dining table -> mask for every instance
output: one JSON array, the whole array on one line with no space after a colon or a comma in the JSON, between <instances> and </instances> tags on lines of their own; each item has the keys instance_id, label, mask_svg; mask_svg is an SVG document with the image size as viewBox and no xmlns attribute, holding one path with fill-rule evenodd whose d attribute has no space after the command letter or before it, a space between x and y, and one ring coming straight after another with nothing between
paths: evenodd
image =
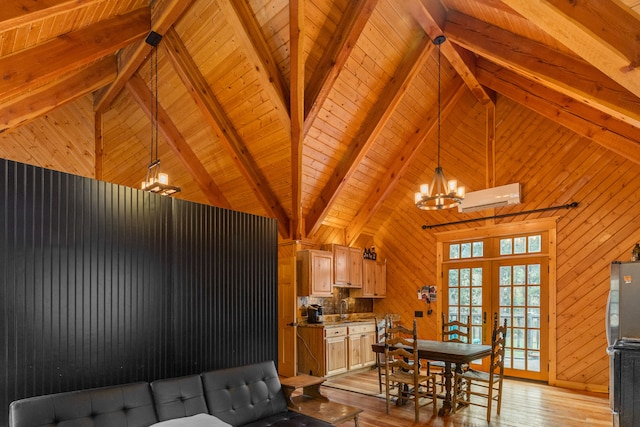
<instances>
[{"instance_id":1,"label":"dining table","mask_svg":"<svg viewBox=\"0 0 640 427\"><path fill-rule=\"evenodd\" d=\"M448 342L433 340L426 340L418 339L418 359L430 361L440 361L444 362L445 394L442 407L438 411L438 415L446 415L450 413L452 406L452 384L453 372L461 372L461 366L476 360L482 359L491 355L492 349L491 345L461 343L457 342ZM372 350L377 353L384 353L385 349L384 342L372 343ZM407 346L401 346L407 349L412 350L412 348ZM390 346L390 350L397 347Z\"/></svg>"}]
</instances>

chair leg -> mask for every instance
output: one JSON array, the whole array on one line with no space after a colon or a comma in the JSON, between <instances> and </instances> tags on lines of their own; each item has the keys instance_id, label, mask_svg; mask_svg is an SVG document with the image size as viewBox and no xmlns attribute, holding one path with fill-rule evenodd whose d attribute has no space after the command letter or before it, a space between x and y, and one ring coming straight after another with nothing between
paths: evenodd
<instances>
[{"instance_id":1,"label":"chair leg","mask_svg":"<svg viewBox=\"0 0 640 427\"><path fill-rule=\"evenodd\" d=\"M491 414L491 410L493 398L493 393L494 389L493 388L493 384L490 384L489 387L488 392L487 411L487 422L490 422Z\"/></svg>"},{"instance_id":2,"label":"chair leg","mask_svg":"<svg viewBox=\"0 0 640 427\"><path fill-rule=\"evenodd\" d=\"M376 353L377 361L378 376L379 384L379 392L382 393L382 380L381 367L380 354L378 353Z\"/></svg>"}]
</instances>

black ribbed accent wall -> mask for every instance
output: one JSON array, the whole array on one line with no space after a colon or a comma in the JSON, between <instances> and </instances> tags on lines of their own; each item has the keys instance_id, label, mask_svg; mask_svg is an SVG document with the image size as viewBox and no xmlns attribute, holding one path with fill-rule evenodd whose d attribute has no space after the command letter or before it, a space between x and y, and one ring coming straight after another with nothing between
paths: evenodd
<instances>
[{"instance_id":1,"label":"black ribbed accent wall","mask_svg":"<svg viewBox=\"0 0 640 427\"><path fill-rule=\"evenodd\" d=\"M176 376L277 358L277 225L275 220L177 200L124 187L0 159L0 363L0 401L7 415L9 402L19 398L56 392ZM9 425L5 415L0 416L0 427Z\"/></svg>"}]
</instances>

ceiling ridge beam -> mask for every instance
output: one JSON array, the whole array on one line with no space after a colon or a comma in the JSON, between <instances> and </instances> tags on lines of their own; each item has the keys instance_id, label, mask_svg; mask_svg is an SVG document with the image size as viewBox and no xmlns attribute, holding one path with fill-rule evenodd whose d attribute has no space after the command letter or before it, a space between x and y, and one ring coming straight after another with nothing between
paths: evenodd
<instances>
[{"instance_id":1,"label":"ceiling ridge beam","mask_svg":"<svg viewBox=\"0 0 640 427\"><path fill-rule=\"evenodd\" d=\"M147 34L149 27L149 12L147 8L141 8L127 14L110 18L93 25L63 35L32 48L20 51L0 58L0 68L2 75L0 79L0 100L6 99L17 94L31 91L48 82L62 77L66 74L74 71L116 51Z\"/></svg>"},{"instance_id":2,"label":"ceiling ridge beam","mask_svg":"<svg viewBox=\"0 0 640 427\"><path fill-rule=\"evenodd\" d=\"M590 64L640 98L640 21L629 8L614 1L609 2L599 1L586 2L550 0L534 2L527 0L501 0L506 4L543 30Z\"/></svg>"},{"instance_id":3,"label":"ceiling ridge beam","mask_svg":"<svg viewBox=\"0 0 640 427\"><path fill-rule=\"evenodd\" d=\"M387 198L395 189L399 181L404 178L407 169L414 159L422 150L431 135L437 128L437 105L429 111L425 119L426 125L415 132L410 140L406 141L398 155L394 156L394 161L365 202L359 209L347 228L345 233L347 245L354 244L366 226L379 210ZM452 86L444 97L444 103L441 116L443 120L449 115L465 92L467 88L461 76L456 76Z\"/></svg>"},{"instance_id":4,"label":"ceiling ridge beam","mask_svg":"<svg viewBox=\"0 0 640 427\"><path fill-rule=\"evenodd\" d=\"M291 122L289 112L289 92L288 88L265 39L246 1L240 0L231 0L218 3L224 15L245 47L248 59L252 63L258 74L261 85L265 90L269 98L273 103L279 118L287 133L290 133Z\"/></svg>"},{"instance_id":5,"label":"ceiling ridge beam","mask_svg":"<svg viewBox=\"0 0 640 427\"><path fill-rule=\"evenodd\" d=\"M451 40L476 54L537 81L554 90L562 93L636 126L640 126L640 99L623 87L582 59L560 52L545 45L507 31L469 16L451 11L447 16L446 32Z\"/></svg>"},{"instance_id":6,"label":"ceiling ridge beam","mask_svg":"<svg viewBox=\"0 0 640 427\"><path fill-rule=\"evenodd\" d=\"M137 73L126 82L126 87L147 116L158 128L161 134L169 146L180 160L204 194L207 199L212 205L230 209L231 207L221 191L217 186L206 169L177 128L165 110L159 104L157 112L157 123L154 113L151 109L151 105L156 105L156 97L152 94L144 80Z\"/></svg>"},{"instance_id":7,"label":"ceiling ridge beam","mask_svg":"<svg viewBox=\"0 0 640 427\"><path fill-rule=\"evenodd\" d=\"M23 0L2 0L2 6L0 9L0 32L12 30L24 25L60 14L89 6L103 0L46 0L32 1L27 3Z\"/></svg>"},{"instance_id":8,"label":"ceiling ridge beam","mask_svg":"<svg viewBox=\"0 0 640 427\"><path fill-rule=\"evenodd\" d=\"M317 116L334 85L340 72L344 66L371 16L379 0L353 0L343 15L336 31L319 62L305 90L305 123L303 136L307 135Z\"/></svg>"},{"instance_id":9,"label":"ceiling ridge beam","mask_svg":"<svg viewBox=\"0 0 640 427\"><path fill-rule=\"evenodd\" d=\"M409 87L424 65L434 47L427 34L421 31L415 39L399 65L394 75L383 90L381 96L370 110L368 115L345 154L341 159L311 208L306 219L307 236L313 234L320 225L338 198L345 185L369 151L375 140L383 129Z\"/></svg>"},{"instance_id":10,"label":"ceiling ridge beam","mask_svg":"<svg viewBox=\"0 0 640 427\"><path fill-rule=\"evenodd\" d=\"M475 56L470 52L452 43L445 43L441 45L442 53L448 61L454 68L461 77L474 96L481 104L486 106L490 104L495 106L495 93L480 84L475 76ZM432 40L441 35L445 34L444 27L446 23L447 13L441 3L428 0L410 1L408 6L412 15Z\"/></svg>"},{"instance_id":11,"label":"ceiling ridge beam","mask_svg":"<svg viewBox=\"0 0 640 427\"><path fill-rule=\"evenodd\" d=\"M94 110L98 112L104 112L108 110L114 100L124 87L129 78L135 74L151 51L153 47L142 39L135 43L127 46L118 53L118 75L115 81L110 85L94 93ZM194 0L157 0L152 3L150 15L150 29L159 34L164 35L192 4Z\"/></svg>"},{"instance_id":12,"label":"ceiling ridge beam","mask_svg":"<svg viewBox=\"0 0 640 427\"><path fill-rule=\"evenodd\" d=\"M558 123L567 128L640 165L640 128L631 125L612 116L602 114L598 109L584 104L563 94L548 88L539 83L483 59L478 60L478 77L482 83L539 114Z\"/></svg>"},{"instance_id":13,"label":"ceiling ridge beam","mask_svg":"<svg viewBox=\"0 0 640 427\"><path fill-rule=\"evenodd\" d=\"M217 134L221 143L247 181L255 196L268 214L268 215L277 219L280 233L284 237L289 236L289 219L286 212L270 187L267 180L252 157L249 150L245 145L196 64L176 31L173 27L166 34L162 43L176 72L199 108L204 117Z\"/></svg>"},{"instance_id":14,"label":"ceiling ridge beam","mask_svg":"<svg viewBox=\"0 0 640 427\"><path fill-rule=\"evenodd\" d=\"M290 233L290 237L295 240L302 239L304 227L302 213L302 161L303 149L304 103L305 95L304 91L305 71L304 46L305 24L305 0L289 0L290 73L290 103L291 125L291 187L292 199Z\"/></svg>"},{"instance_id":15,"label":"ceiling ridge beam","mask_svg":"<svg viewBox=\"0 0 640 427\"><path fill-rule=\"evenodd\" d=\"M31 91L23 93L19 96L8 99L4 102L0 102L0 133L19 126L37 117L45 114L60 106L86 95L110 83L115 79L117 67L115 56L109 56L101 59L87 67L72 71L59 80L39 87Z\"/></svg>"}]
</instances>

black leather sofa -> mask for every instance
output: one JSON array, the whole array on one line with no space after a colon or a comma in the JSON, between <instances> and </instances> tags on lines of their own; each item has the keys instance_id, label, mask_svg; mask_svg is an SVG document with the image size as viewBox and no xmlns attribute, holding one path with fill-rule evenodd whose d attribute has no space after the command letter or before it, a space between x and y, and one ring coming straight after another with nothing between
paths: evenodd
<instances>
[{"instance_id":1,"label":"black leather sofa","mask_svg":"<svg viewBox=\"0 0 640 427\"><path fill-rule=\"evenodd\" d=\"M184 418L204 413L212 415L233 426L261 427L265 426L322 427L331 425L308 416L289 411L273 360L250 365L207 372L202 374L158 380L151 383L141 382L32 397L11 402L9 410L9 427L67 426L122 427L146 427L161 421Z\"/></svg>"}]
</instances>

